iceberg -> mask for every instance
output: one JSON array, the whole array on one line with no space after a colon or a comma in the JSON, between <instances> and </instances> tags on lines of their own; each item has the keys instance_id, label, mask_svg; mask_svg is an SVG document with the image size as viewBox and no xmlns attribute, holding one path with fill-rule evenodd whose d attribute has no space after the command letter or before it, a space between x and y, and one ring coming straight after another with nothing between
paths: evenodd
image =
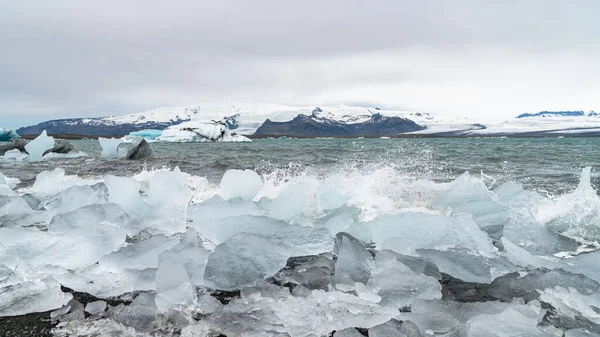
<instances>
[{"instance_id":1,"label":"iceberg","mask_svg":"<svg viewBox=\"0 0 600 337\"><path fill-rule=\"evenodd\" d=\"M12 139L16 139L21 137L13 130L12 129L0 128L0 142L7 141L11 141Z\"/></svg>"},{"instance_id":2,"label":"iceberg","mask_svg":"<svg viewBox=\"0 0 600 337\"><path fill-rule=\"evenodd\" d=\"M160 137L163 133L163 130L146 129L138 131L130 132L128 137L125 138L136 137L140 137L144 138L149 141L153 141Z\"/></svg>"},{"instance_id":3,"label":"iceberg","mask_svg":"<svg viewBox=\"0 0 600 337\"><path fill-rule=\"evenodd\" d=\"M25 149L29 155L28 161L41 161L43 156L46 151L53 149L55 145L55 141L53 137L47 135L45 129L39 136L25 145Z\"/></svg>"},{"instance_id":4,"label":"iceberg","mask_svg":"<svg viewBox=\"0 0 600 337\"><path fill-rule=\"evenodd\" d=\"M250 142L251 140L244 136L234 133L232 133L226 123L222 122L211 122L189 121L168 128L155 140L169 142L201 142L205 141L234 142Z\"/></svg>"},{"instance_id":5,"label":"iceberg","mask_svg":"<svg viewBox=\"0 0 600 337\"><path fill-rule=\"evenodd\" d=\"M121 143L123 143L123 139L111 138L109 139L100 137L98 140L102 148L102 151L101 156L105 158L114 159L118 157L118 148Z\"/></svg>"}]
</instances>

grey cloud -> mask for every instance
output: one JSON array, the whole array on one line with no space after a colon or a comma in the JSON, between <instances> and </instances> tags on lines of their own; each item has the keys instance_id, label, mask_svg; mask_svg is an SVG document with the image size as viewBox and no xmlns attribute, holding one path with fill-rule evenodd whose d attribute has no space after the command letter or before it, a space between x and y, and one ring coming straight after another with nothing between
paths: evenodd
<instances>
[{"instance_id":1,"label":"grey cloud","mask_svg":"<svg viewBox=\"0 0 600 337\"><path fill-rule=\"evenodd\" d=\"M128 113L163 105L176 105L219 100L267 101L296 104L315 104L357 101L447 111L449 104L462 112L472 109L467 101L463 110L454 102L444 101L445 86L470 88L470 83L480 81L483 95L510 89L503 86L502 72L526 64L522 78L513 73L507 80L527 82L534 78L560 77L568 90L577 90L583 85L598 88L597 83L564 76L571 71L591 75L600 73L595 57L600 36L600 25L593 16L600 5L595 1L442 1L357 1L161 1L41 1L0 2L0 44L2 48L0 67L0 116L26 114L39 119L72 116ZM397 92L393 88L428 88L430 97L437 97L438 105ZM535 106L521 97L513 108ZM567 105L578 99L576 94L572 101L556 102ZM570 64L571 59L578 59L580 64ZM533 94L531 100L544 96Z\"/></svg>"}]
</instances>

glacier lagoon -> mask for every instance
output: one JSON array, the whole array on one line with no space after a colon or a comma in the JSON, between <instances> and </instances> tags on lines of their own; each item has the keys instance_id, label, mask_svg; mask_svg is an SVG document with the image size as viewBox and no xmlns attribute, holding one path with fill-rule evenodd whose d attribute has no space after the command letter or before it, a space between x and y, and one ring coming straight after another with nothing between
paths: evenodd
<instances>
[{"instance_id":1,"label":"glacier lagoon","mask_svg":"<svg viewBox=\"0 0 600 337\"><path fill-rule=\"evenodd\" d=\"M0 327L15 329L27 317L45 317L49 335L196 336L447 336L592 336L599 333L600 281L600 200L595 171L600 161L595 139L288 139L256 140L251 143L152 144L157 156L140 163L102 158L98 141L73 141L88 157L51 159L38 162L0 161L0 322Z\"/></svg>"}]
</instances>

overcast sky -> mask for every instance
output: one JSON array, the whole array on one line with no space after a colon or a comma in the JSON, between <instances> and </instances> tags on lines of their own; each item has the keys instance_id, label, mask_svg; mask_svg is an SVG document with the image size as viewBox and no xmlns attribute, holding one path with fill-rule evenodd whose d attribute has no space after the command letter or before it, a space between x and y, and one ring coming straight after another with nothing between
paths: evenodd
<instances>
[{"instance_id":1,"label":"overcast sky","mask_svg":"<svg viewBox=\"0 0 600 337\"><path fill-rule=\"evenodd\" d=\"M600 110L600 0L514 0L382 1L348 0L290 1L274 0L162 1L0 0L0 123L10 126L30 124L53 118L128 114L162 106L175 106L218 101L267 102L298 105L368 104L435 113L505 118L525 112L545 110Z\"/></svg>"}]
</instances>

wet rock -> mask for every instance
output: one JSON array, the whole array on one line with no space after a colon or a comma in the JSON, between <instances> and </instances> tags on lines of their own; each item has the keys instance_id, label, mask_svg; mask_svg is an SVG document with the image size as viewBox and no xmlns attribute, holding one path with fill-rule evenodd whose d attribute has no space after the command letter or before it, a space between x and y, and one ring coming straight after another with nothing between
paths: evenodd
<instances>
[{"instance_id":1,"label":"wet rock","mask_svg":"<svg viewBox=\"0 0 600 337\"><path fill-rule=\"evenodd\" d=\"M136 143L128 150L126 156L125 154L125 159L130 160L137 160L142 159L153 158L155 155L154 151L151 145L144 139L142 139Z\"/></svg>"}]
</instances>

